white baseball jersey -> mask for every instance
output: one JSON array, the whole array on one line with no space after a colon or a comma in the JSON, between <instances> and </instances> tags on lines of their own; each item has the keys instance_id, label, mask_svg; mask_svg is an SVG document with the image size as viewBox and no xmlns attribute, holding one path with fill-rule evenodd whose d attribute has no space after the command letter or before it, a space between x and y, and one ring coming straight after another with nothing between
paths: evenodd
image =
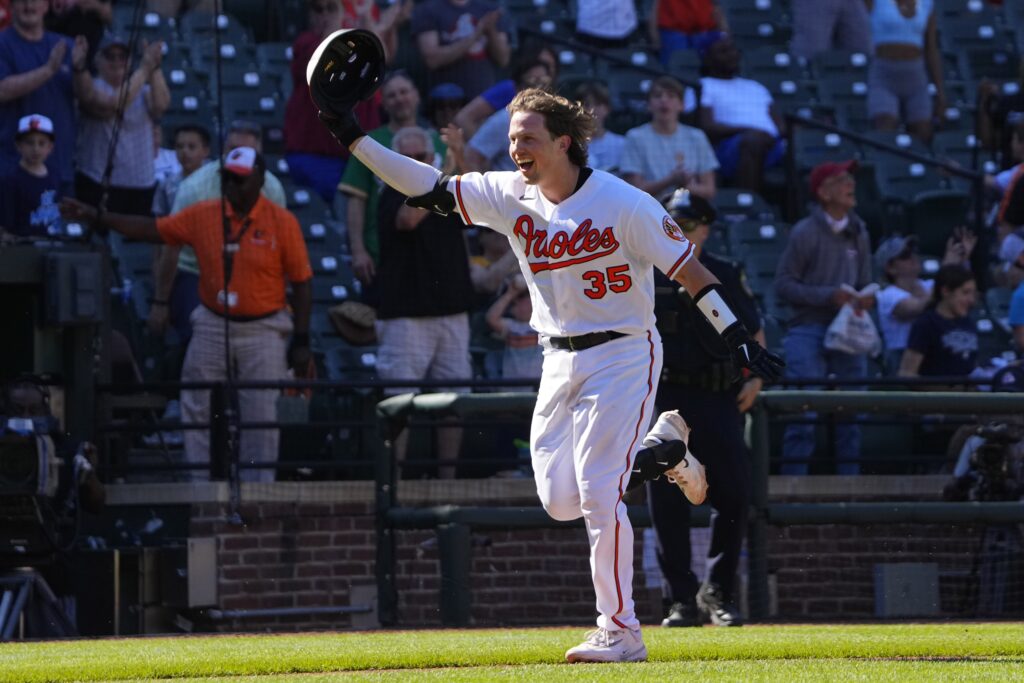
<instances>
[{"instance_id":1,"label":"white baseball jersey","mask_svg":"<svg viewBox=\"0 0 1024 683\"><path fill-rule=\"evenodd\" d=\"M654 328L652 265L671 278L693 256L693 246L655 198L612 175L596 169L575 193L557 205L544 198L537 187L526 183L519 172L470 173L453 178L447 187L456 199L457 208L466 223L488 227L507 236L518 258L531 294L533 313L530 325L544 336L575 336L598 331L614 331L637 335Z\"/></svg>"}]
</instances>

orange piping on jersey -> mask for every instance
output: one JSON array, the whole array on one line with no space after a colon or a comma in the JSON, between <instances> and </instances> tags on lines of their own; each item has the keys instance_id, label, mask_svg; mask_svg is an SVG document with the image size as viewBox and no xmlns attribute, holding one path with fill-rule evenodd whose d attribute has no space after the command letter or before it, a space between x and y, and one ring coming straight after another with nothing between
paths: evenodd
<instances>
[{"instance_id":1,"label":"orange piping on jersey","mask_svg":"<svg viewBox=\"0 0 1024 683\"><path fill-rule=\"evenodd\" d=\"M455 179L456 196L459 206L460 212L464 220L467 225L473 224L473 222L468 215L463 200L461 193L461 176L456 176Z\"/></svg>"},{"instance_id":2,"label":"orange piping on jersey","mask_svg":"<svg viewBox=\"0 0 1024 683\"><path fill-rule=\"evenodd\" d=\"M691 242L683 254L673 265L666 274L670 279L673 278L678 268L682 266L690 255L693 248L693 243Z\"/></svg>"},{"instance_id":3,"label":"orange piping on jersey","mask_svg":"<svg viewBox=\"0 0 1024 683\"><path fill-rule=\"evenodd\" d=\"M633 449L640 435L641 426L645 423L646 408L647 402L651 397L653 390L653 368L655 360L654 353L654 346L650 330L648 331L647 338L649 345L649 358L650 358L647 382L648 391L641 405L641 412L635 427L635 432L626 455L626 466L619 479L617 500L613 509L615 518L614 569L614 577L618 601L616 613L610 619L621 628L626 628L625 624L618 620L617 615L623 610L623 603L620 580L618 571L619 533L621 524L618 515L618 509L623 497L623 477L631 471Z\"/></svg>"}]
</instances>

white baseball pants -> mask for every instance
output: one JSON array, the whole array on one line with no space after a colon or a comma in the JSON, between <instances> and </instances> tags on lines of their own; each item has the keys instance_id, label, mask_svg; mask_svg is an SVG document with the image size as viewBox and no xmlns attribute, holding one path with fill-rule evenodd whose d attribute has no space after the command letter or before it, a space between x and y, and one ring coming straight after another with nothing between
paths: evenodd
<instances>
[{"instance_id":1,"label":"white baseball pants","mask_svg":"<svg viewBox=\"0 0 1024 683\"><path fill-rule=\"evenodd\" d=\"M610 629L638 627L632 596L633 532L622 497L629 479L634 455L642 448L642 441L649 428L662 365L662 344L656 330L645 334L619 338L579 352L545 349L542 377L531 427L531 453L539 497L546 511L557 520L584 518L589 538L591 566L598 614L597 626Z\"/></svg>"},{"instance_id":2,"label":"white baseball pants","mask_svg":"<svg viewBox=\"0 0 1024 683\"><path fill-rule=\"evenodd\" d=\"M293 326L290 315L283 310L267 318L255 321L230 323L230 361L236 369L236 378L241 381L252 380L278 381L287 378L287 345ZM182 381L217 381L226 379L226 366L224 356L224 320L202 306L198 306L191 315L193 334L187 350L182 372ZM240 437L240 466L253 463L273 463L278 459L279 431L275 429L242 429ZM279 389L247 389L239 391L240 422L264 422L276 420ZM181 399L183 424L210 422L210 390L182 390ZM184 434L185 459L188 463L210 465L209 429L185 429ZM273 482L275 475L274 469L241 469L241 481ZM192 480L209 480L209 468L190 470Z\"/></svg>"}]
</instances>

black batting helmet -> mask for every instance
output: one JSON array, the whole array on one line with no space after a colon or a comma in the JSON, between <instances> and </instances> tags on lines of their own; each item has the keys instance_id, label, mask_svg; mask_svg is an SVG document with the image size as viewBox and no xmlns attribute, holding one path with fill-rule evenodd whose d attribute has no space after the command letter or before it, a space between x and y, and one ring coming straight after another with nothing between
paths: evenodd
<instances>
[{"instance_id":1,"label":"black batting helmet","mask_svg":"<svg viewBox=\"0 0 1024 683\"><path fill-rule=\"evenodd\" d=\"M322 41L308 62L306 76L312 99L320 111L336 116L349 112L357 103L370 97L382 83L385 66L384 49L379 39L372 31L361 29L344 29L335 32Z\"/></svg>"},{"instance_id":2,"label":"black batting helmet","mask_svg":"<svg viewBox=\"0 0 1024 683\"><path fill-rule=\"evenodd\" d=\"M692 220L705 225L711 225L716 219L718 214L710 202L684 188L680 188L674 192L670 199L666 203L666 208L674 220Z\"/></svg>"}]
</instances>

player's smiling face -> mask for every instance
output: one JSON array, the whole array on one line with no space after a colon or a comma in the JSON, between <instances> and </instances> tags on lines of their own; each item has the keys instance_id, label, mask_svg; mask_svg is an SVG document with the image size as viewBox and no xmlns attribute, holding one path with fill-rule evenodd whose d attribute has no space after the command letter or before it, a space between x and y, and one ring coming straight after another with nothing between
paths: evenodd
<instances>
[{"instance_id":1,"label":"player's smiling face","mask_svg":"<svg viewBox=\"0 0 1024 683\"><path fill-rule=\"evenodd\" d=\"M553 170L562 168L567 162L568 137L554 138L547 129L543 117L540 113L519 111L514 113L510 122L509 137L510 142L509 153L527 183L536 185L541 183Z\"/></svg>"}]
</instances>

